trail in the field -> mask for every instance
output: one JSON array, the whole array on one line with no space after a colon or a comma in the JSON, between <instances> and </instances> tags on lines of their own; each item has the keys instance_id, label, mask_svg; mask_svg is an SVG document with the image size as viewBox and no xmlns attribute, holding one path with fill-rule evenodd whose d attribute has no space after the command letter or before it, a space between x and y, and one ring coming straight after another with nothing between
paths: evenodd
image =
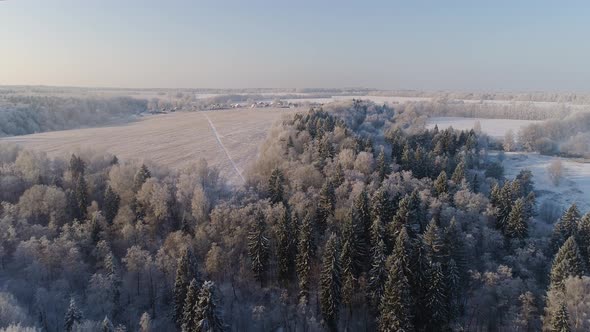
<instances>
[{"instance_id":1,"label":"trail in the field","mask_svg":"<svg viewBox=\"0 0 590 332\"><path fill-rule=\"evenodd\" d=\"M207 120L211 129L213 132L219 145L223 150L234 169L238 175L241 179L244 184L245 180L242 174L237 165L234 161L226 148L222 142L218 133L214 125L208 116L204 111L203 113L202 113Z\"/></svg>"}]
</instances>

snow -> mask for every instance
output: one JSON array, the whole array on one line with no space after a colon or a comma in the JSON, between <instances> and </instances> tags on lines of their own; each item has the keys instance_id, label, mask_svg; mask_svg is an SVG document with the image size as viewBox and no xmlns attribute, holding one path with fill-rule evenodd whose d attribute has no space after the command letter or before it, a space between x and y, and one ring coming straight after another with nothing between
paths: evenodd
<instances>
[{"instance_id":1,"label":"snow","mask_svg":"<svg viewBox=\"0 0 590 332\"><path fill-rule=\"evenodd\" d=\"M454 129L463 130L469 130L473 129L476 122L479 121L481 125L482 132L494 138L503 138L508 131L512 130L516 135L520 129L532 123L537 123L541 121L533 120L524 120L502 119L469 118L461 117L433 117L428 119L427 128L432 129L436 125L438 125L439 129L445 129L452 126Z\"/></svg>"},{"instance_id":2,"label":"snow","mask_svg":"<svg viewBox=\"0 0 590 332\"><path fill-rule=\"evenodd\" d=\"M545 200L549 200L560 205L564 208L568 208L571 204L576 203L581 212L590 212L590 161L578 160L542 155L535 153L513 152L515 153L506 153L503 163L505 170L505 177L511 179L515 177L521 170L526 169L530 170L533 174L534 185L539 204ZM564 171L563 177L559 185L555 186L550 179L548 174L547 167L555 159L561 159Z\"/></svg>"}]
</instances>

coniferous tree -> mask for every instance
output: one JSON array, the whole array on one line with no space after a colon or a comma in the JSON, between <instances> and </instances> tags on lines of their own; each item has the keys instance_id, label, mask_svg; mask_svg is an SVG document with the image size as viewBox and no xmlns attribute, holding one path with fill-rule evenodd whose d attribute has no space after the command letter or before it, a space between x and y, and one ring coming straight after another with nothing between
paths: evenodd
<instances>
[{"instance_id":1,"label":"coniferous tree","mask_svg":"<svg viewBox=\"0 0 590 332\"><path fill-rule=\"evenodd\" d=\"M115 329L111 321L106 315L101 324L101 332L115 332Z\"/></svg>"},{"instance_id":2,"label":"coniferous tree","mask_svg":"<svg viewBox=\"0 0 590 332\"><path fill-rule=\"evenodd\" d=\"M439 175L436 180L434 184L434 188L435 188L437 196L439 196L448 192L448 181L446 172L443 169Z\"/></svg>"},{"instance_id":3,"label":"coniferous tree","mask_svg":"<svg viewBox=\"0 0 590 332\"><path fill-rule=\"evenodd\" d=\"M75 200L76 204L75 209L75 216L78 220L82 221L87 218L87 208L89 204L88 189L86 181L83 175L80 175L77 179L74 195L75 195Z\"/></svg>"},{"instance_id":4,"label":"coniferous tree","mask_svg":"<svg viewBox=\"0 0 590 332\"><path fill-rule=\"evenodd\" d=\"M173 291L174 295L174 320L178 328L182 327L182 322L184 315L184 310L185 300L188 288L192 279L196 279L199 283L200 278L194 257L189 249L185 249L182 253L177 265L175 282Z\"/></svg>"},{"instance_id":5,"label":"coniferous tree","mask_svg":"<svg viewBox=\"0 0 590 332\"><path fill-rule=\"evenodd\" d=\"M262 287L264 284L266 271L268 267L269 254L270 254L269 240L266 234L266 223L262 211L258 211L252 228L248 237L248 247L249 255L251 260L252 270L257 281L259 281Z\"/></svg>"},{"instance_id":6,"label":"coniferous tree","mask_svg":"<svg viewBox=\"0 0 590 332\"><path fill-rule=\"evenodd\" d=\"M317 231L322 236L327 226L328 218L333 215L335 206L335 193L331 181L326 180L323 185L320 192L319 200L316 212L316 217Z\"/></svg>"},{"instance_id":7,"label":"coniferous tree","mask_svg":"<svg viewBox=\"0 0 590 332\"><path fill-rule=\"evenodd\" d=\"M181 326L183 332L189 332L196 331L197 322L196 317L195 311L197 303L197 299L199 291L199 287L197 281L193 278L190 283L187 289L183 307L182 320Z\"/></svg>"},{"instance_id":8,"label":"coniferous tree","mask_svg":"<svg viewBox=\"0 0 590 332\"><path fill-rule=\"evenodd\" d=\"M551 332L570 332L571 328L569 322L569 316L566 305L562 302L559 307L558 311L555 314L552 320L551 325Z\"/></svg>"},{"instance_id":9,"label":"coniferous tree","mask_svg":"<svg viewBox=\"0 0 590 332\"><path fill-rule=\"evenodd\" d=\"M372 249L371 262L371 267L369 271L369 302L373 308L377 308L384 290L384 286L387 279L388 272L386 266L386 247L384 241L380 240Z\"/></svg>"},{"instance_id":10,"label":"coniferous tree","mask_svg":"<svg viewBox=\"0 0 590 332\"><path fill-rule=\"evenodd\" d=\"M452 175L451 180L457 185L461 183L465 178L465 166L464 162L460 162L456 167Z\"/></svg>"},{"instance_id":11,"label":"coniferous tree","mask_svg":"<svg viewBox=\"0 0 590 332\"><path fill-rule=\"evenodd\" d=\"M104 205L103 209L105 218L108 224L111 225L118 212L119 208L120 201L120 197L117 193L113 191L112 187L109 185L105 191L104 200Z\"/></svg>"},{"instance_id":12,"label":"coniferous tree","mask_svg":"<svg viewBox=\"0 0 590 332\"><path fill-rule=\"evenodd\" d=\"M370 209L373 221L374 220L379 217L382 223L388 223L392 221L393 216L394 212L393 203L388 192L383 188L379 188L374 194L371 201L371 205Z\"/></svg>"},{"instance_id":13,"label":"coniferous tree","mask_svg":"<svg viewBox=\"0 0 590 332\"><path fill-rule=\"evenodd\" d=\"M288 206L286 206L279 218L277 239L278 245L277 251L278 269L278 278L286 283L292 276L295 269L295 249L294 234L291 217Z\"/></svg>"},{"instance_id":14,"label":"coniferous tree","mask_svg":"<svg viewBox=\"0 0 590 332\"><path fill-rule=\"evenodd\" d=\"M388 166L385 154L383 146L377 158L377 160L376 167L379 179L381 183L389 173L390 171L389 164Z\"/></svg>"},{"instance_id":15,"label":"coniferous tree","mask_svg":"<svg viewBox=\"0 0 590 332\"><path fill-rule=\"evenodd\" d=\"M429 264L432 264L436 262L441 263L445 254L445 250L442 235L439 228L434 220L431 220L427 227L425 232L422 237L423 245L424 250L425 248L425 256Z\"/></svg>"},{"instance_id":16,"label":"coniferous tree","mask_svg":"<svg viewBox=\"0 0 590 332\"><path fill-rule=\"evenodd\" d=\"M590 266L590 213L588 213L582 217L578 223L576 240L579 246L580 252L583 257L585 262L587 266Z\"/></svg>"},{"instance_id":17,"label":"coniferous tree","mask_svg":"<svg viewBox=\"0 0 590 332\"><path fill-rule=\"evenodd\" d=\"M72 154L69 165L69 170L72 176L73 182L76 183L76 182L80 176L84 176L85 172L86 165L84 161L79 157L74 154Z\"/></svg>"},{"instance_id":18,"label":"coniferous tree","mask_svg":"<svg viewBox=\"0 0 590 332\"><path fill-rule=\"evenodd\" d=\"M65 315L64 320L64 327L65 331L70 332L72 331L75 325L76 324L81 322L82 318L82 314L80 310L78 308L74 299L75 298L71 298L70 303Z\"/></svg>"},{"instance_id":19,"label":"coniferous tree","mask_svg":"<svg viewBox=\"0 0 590 332\"><path fill-rule=\"evenodd\" d=\"M111 314L113 318L117 318L121 310L120 301L120 294L121 280L118 273L114 255L110 251L106 256L104 260L104 267L111 286L110 293L112 300L113 306Z\"/></svg>"},{"instance_id":20,"label":"coniferous tree","mask_svg":"<svg viewBox=\"0 0 590 332\"><path fill-rule=\"evenodd\" d=\"M304 301L308 301L308 294L310 287L310 278L312 259L313 255L312 230L311 214L307 214L299 231L297 251L297 275L298 275L300 294L299 292L300 299L306 298Z\"/></svg>"},{"instance_id":21,"label":"coniferous tree","mask_svg":"<svg viewBox=\"0 0 590 332\"><path fill-rule=\"evenodd\" d=\"M430 268L429 280L428 280L426 296L426 309L430 318L427 324L428 330L432 331L437 330L446 330L449 316L447 304L447 291L446 278L440 263L434 263Z\"/></svg>"},{"instance_id":22,"label":"coniferous tree","mask_svg":"<svg viewBox=\"0 0 590 332\"><path fill-rule=\"evenodd\" d=\"M151 173L145 164L142 164L142 165L134 177L134 182L133 187L135 192L139 191L145 182L150 178L151 178Z\"/></svg>"},{"instance_id":23,"label":"coniferous tree","mask_svg":"<svg viewBox=\"0 0 590 332\"><path fill-rule=\"evenodd\" d=\"M365 266L367 264L362 264L363 260L365 263L368 256L368 248L370 247L371 227L372 223L371 216L370 205L367 193L365 189L363 189L353 202L351 214L353 226L355 232L355 236L357 240L357 251L358 257L361 261L359 265L358 264L359 269ZM356 275L361 271L358 269Z\"/></svg>"},{"instance_id":24,"label":"coniferous tree","mask_svg":"<svg viewBox=\"0 0 590 332\"><path fill-rule=\"evenodd\" d=\"M553 231L551 238L551 247L554 253L559 249L568 238L575 235L580 219L580 214L576 204L572 204L568 210L564 214L555 225Z\"/></svg>"},{"instance_id":25,"label":"coniferous tree","mask_svg":"<svg viewBox=\"0 0 590 332\"><path fill-rule=\"evenodd\" d=\"M508 217L505 236L512 239L517 239L524 240L528 235L528 221L526 217L525 204L523 199L519 197L516 201Z\"/></svg>"},{"instance_id":26,"label":"coniferous tree","mask_svg":"<svg viewBox=\"0 0 590 332\"><path fill-rule=\"evenodd\" d=\"M282 172L277 166L271 173L268 184L269 188L269 194L271 202L274 204L284 201L284 177Z\"/></svg>"},{"instance_id":27,"label":"coniferous tree","mask_svg":"<svg viewBox=\"0 0 590 332\"><path fill-rule=\"evenodd\" d=\"M412 306L413 307L412 295L410 291L409 277L409 255L407 251L407 243L409 239L406 232L402 229L396 241L393 255L389 259L390 266L379 308L379 330L388 332L409 331L414 331Z\"/></svg>"},{"instance_id":28,"label":"coniferous tree","mask_svg":"<svg viewBox=\"0 0 590 332\"><path fill-rule=\"evenodd\" d=\"M226 330L226 326L223 321L216 290L213 281L205 281L200 290L195 308L196 327L195 331L200 332L222 332Z\"/></svg>"},{"instance_id":29,"label":"coniferous tree","mask_svg":"<svg viewBox=\"0 0 590 332\"><path fill-rule=\"evenodd\" d=\"M574 237L572 236L566 240L566 241L555 256L552 267L550 276L551 288L562 290L564 289L564 280L571 276L576 277L582 276L585 273L586 269L585 263L580 254L579 249Z\"/></svg>"},{"instance_id":30,"label":"coniferous tree","mask_svg":"<svg viewBox=\"0 0 590 332\"><path fill-rule=\"evenodd\" d=\"M322 267L320 278L320 305L322 314L327 328L331 331L336 331L337 329L339 313L339 309L341 301L341 270L339 258L339 247L338 240L335 234L332 234L326 243L326 246L324 251Z\"/></svg>"}]
</instances>

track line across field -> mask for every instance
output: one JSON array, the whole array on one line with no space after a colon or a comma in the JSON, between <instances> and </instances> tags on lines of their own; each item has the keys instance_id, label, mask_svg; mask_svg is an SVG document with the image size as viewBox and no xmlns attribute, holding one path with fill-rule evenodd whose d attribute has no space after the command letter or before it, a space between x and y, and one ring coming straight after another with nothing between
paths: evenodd
<instances>
[{"instance_id":1,"label":"track line across field","mask_svg":"<svg viewBox=\"0 0 590 332\"><path fill-rule=\"evenodd\" d=\"M245 179L241 173L238 167L234 161L226 148L222 142L218 133L214 125L206 113L202 112L204 113L202 113L207 120L211 129L213 132L219 145L222 149L226 155L228 159L232 165L234 169L243 182L244 183L245 183Z\"/></svg>"}]
</instances>

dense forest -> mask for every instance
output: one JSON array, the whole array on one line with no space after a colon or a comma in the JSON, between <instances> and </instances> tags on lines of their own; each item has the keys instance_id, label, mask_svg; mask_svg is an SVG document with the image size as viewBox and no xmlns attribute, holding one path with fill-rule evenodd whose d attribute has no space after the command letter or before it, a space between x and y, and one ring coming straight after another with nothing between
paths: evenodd
<instances>
[{"instance_id":1,"label":"dense forest","mask_svg":"<svg viewBox=\"0 0 590 332\"><path fill-rule=\"evenodd\" d=\"M501 165L487 160L490 139L473 131L422 129L416 111L355 101L335 104L294 115L272 129L242 188L227 187L217 171L202 160L180 171L122 160L112 155L81 154L64 161L4 144L0 146L0 331L473 331L588 331L590 308L590 214L582 216L574 204L556 220L543 222L535 203L534 178L526 169L513 179L504 178Z\"/></svg>"},{"instance_id":2,"label":"dense forest","mask_svg":"<svg viewBox=\"0 0 590 332\"><path fill-rule=\"evenodd\" d=\"M118 121L129 121L134 116L146 111L147 107L147 101L128 97L74 97L52 96L28 96L7 94L0 94L0 136L9 136L30 134L34 133L109 124Z\"/></svg>"}]
</instances>

